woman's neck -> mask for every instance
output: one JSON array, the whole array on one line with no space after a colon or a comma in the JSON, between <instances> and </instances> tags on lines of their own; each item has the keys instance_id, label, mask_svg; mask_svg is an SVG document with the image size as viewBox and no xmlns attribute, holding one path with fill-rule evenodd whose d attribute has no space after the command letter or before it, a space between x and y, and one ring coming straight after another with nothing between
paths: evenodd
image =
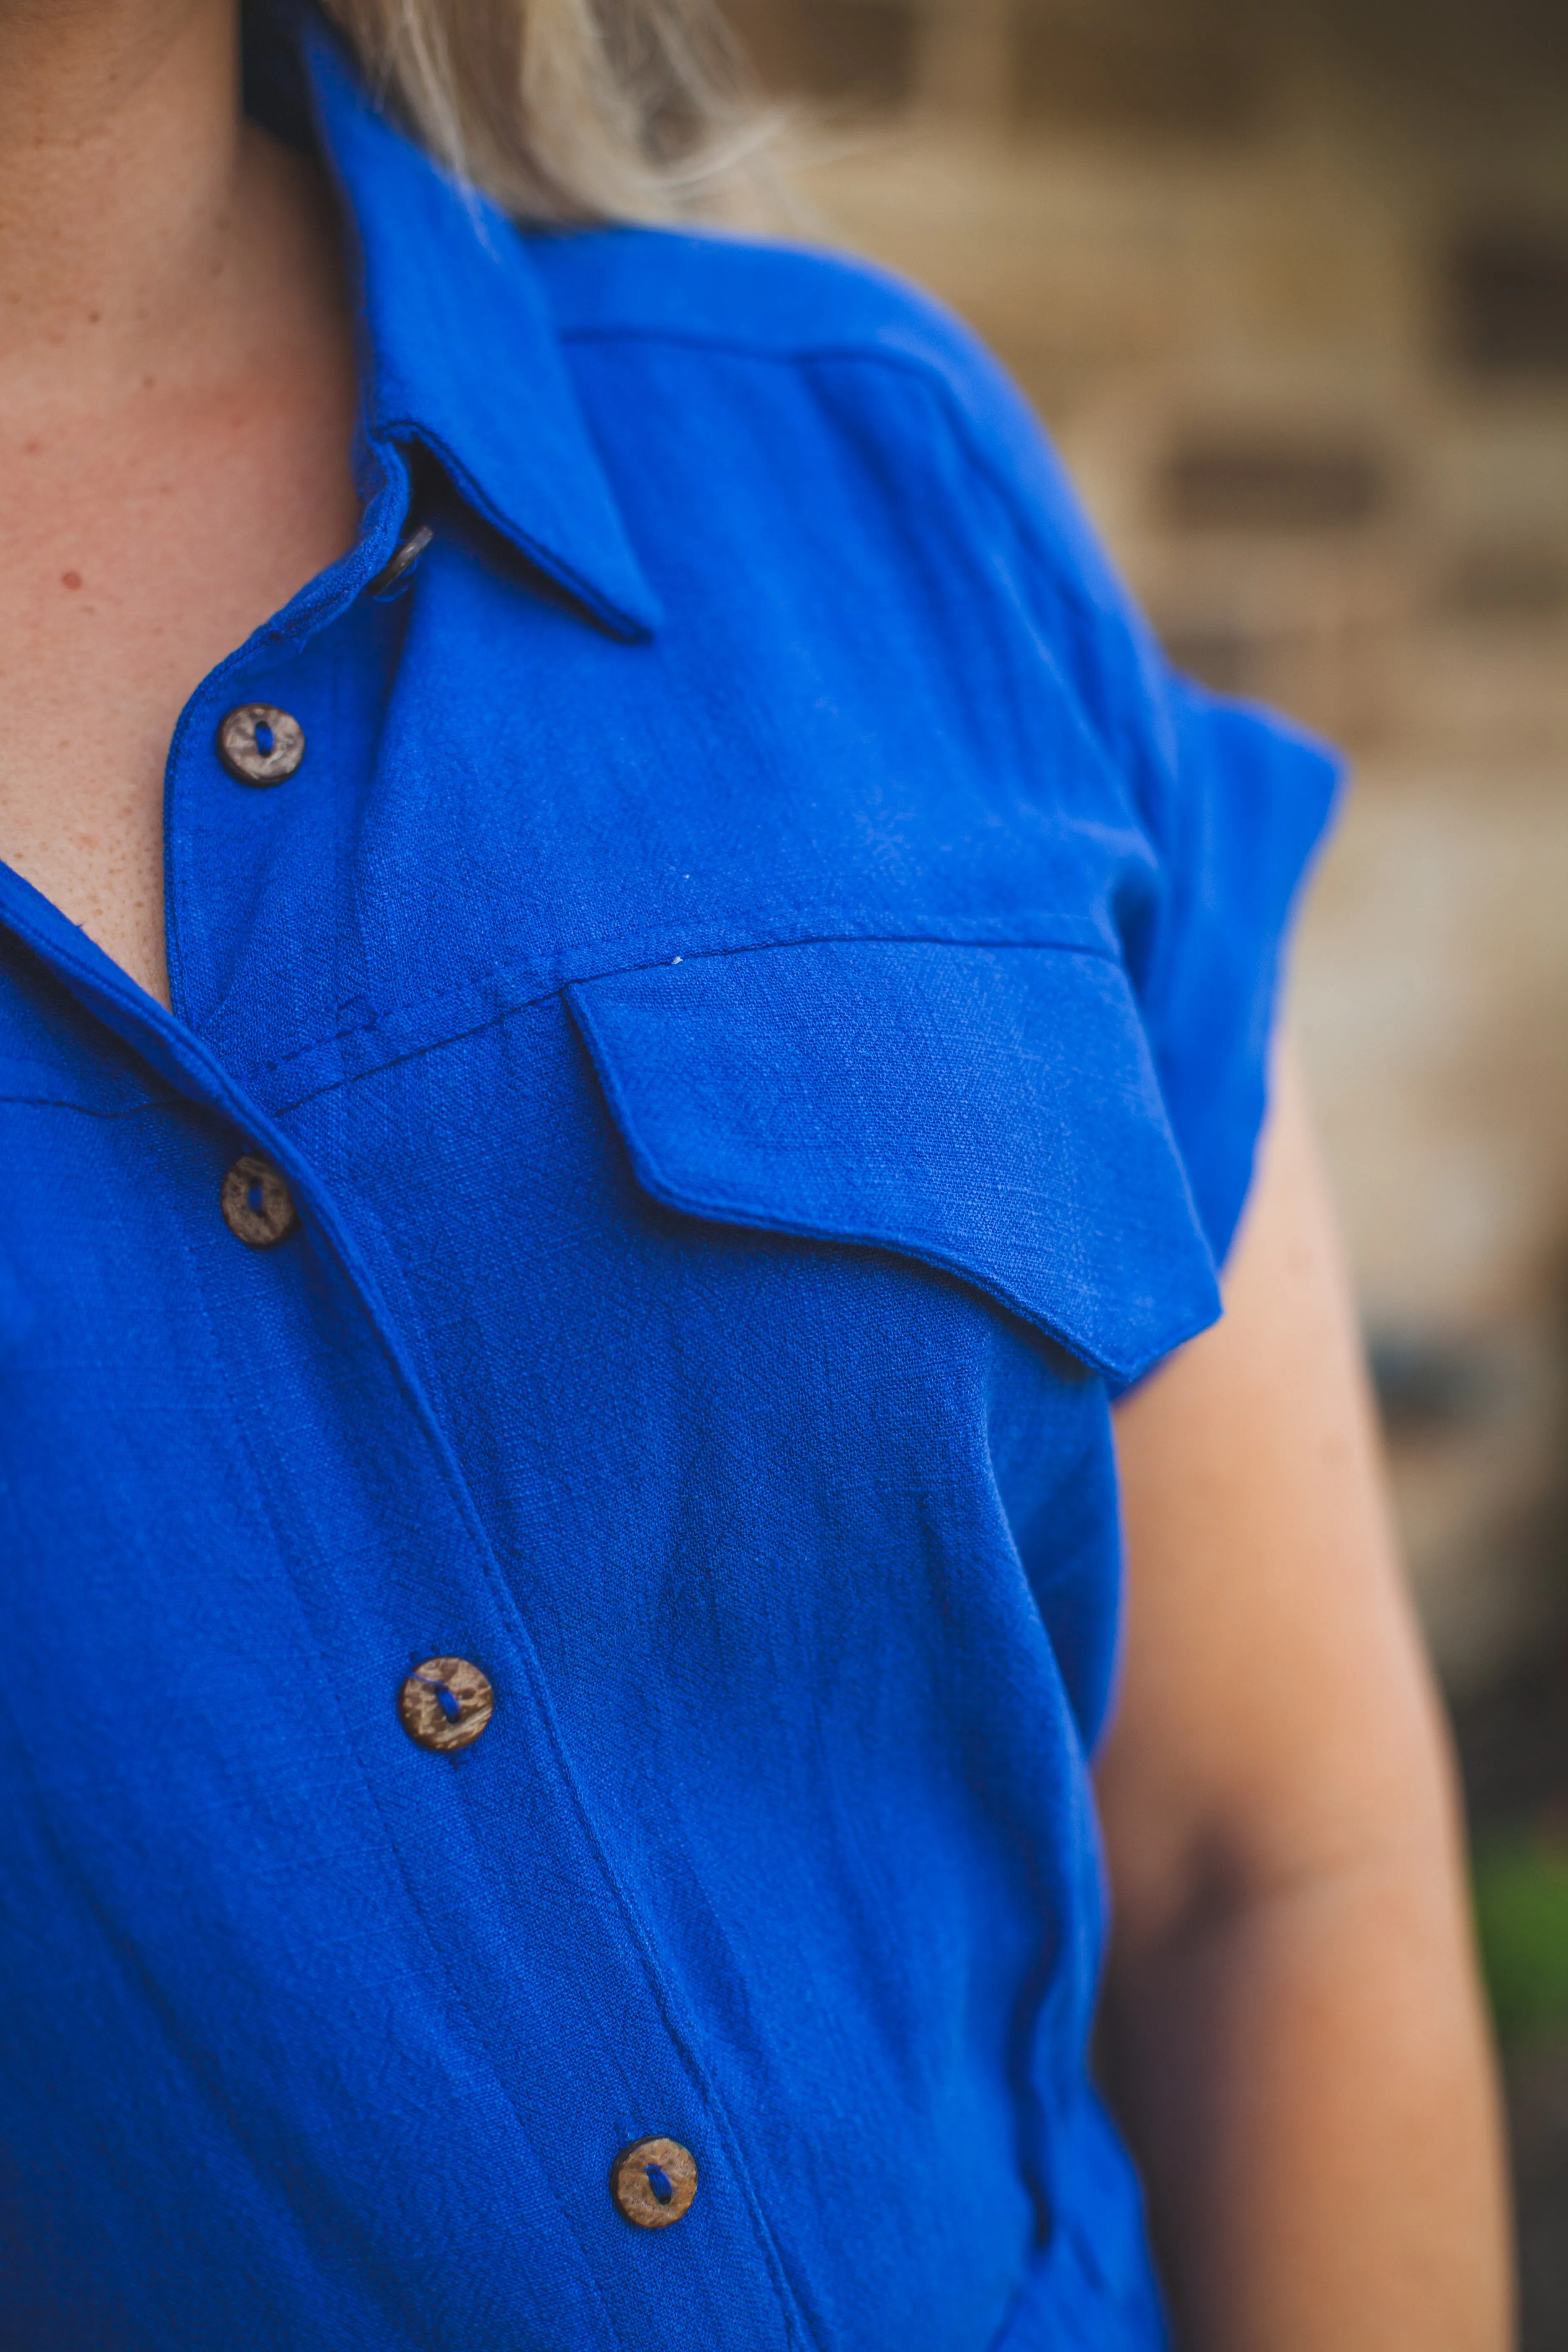
<instances>
[{"instance_id":1,"label":"woman's neck","mask_svg":"<svg viewBox=\"0 0 1568 2352\"><path fill-rule=\"evenodd\" d=\"M359 513L350 459L357 379L338 216L320 168L243 121L238 102L233 0L0 0L0 686L6 698L5 757L0 763L0 856L82 927L153 994L164 996L163 814L165 760L180 709L205 674L353 541Z\"/></svg>"},{"instance_id":2,"label":"woman's neck","mask_svg":"<svg viewBox=\"0 0 1568 2352\"><path fill-rule=\"evenodd\" d=\"M0 0L0 396L26 406L30 392L79 407L118 396L149 373L165 382L223 370L242 306L256 301L258 261L279 254L279 204L289 205L276 150L243 126L237 98L237 12L230 0Z\"/></svg>"}]
</instances>

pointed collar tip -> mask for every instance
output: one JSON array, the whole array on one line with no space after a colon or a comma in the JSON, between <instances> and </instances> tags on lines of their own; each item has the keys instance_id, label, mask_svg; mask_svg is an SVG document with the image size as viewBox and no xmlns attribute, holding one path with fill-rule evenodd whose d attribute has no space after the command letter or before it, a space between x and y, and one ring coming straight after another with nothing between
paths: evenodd
<instances>
[{"instance_id":1,"label":"pointed collar tip","mask_svg":"<svg viewBox=\"0 0 1568 2352\"><path fill-rule=\"evenodd\" d=\"M455 181L377 109L331 31L311 16L301 37L321 143L340 186L358 244L367 369L366 412L373 438L416 440L430 449L465 499L601 626L624 642L654 635L663 616L627 535L617 500L584 415L539 277L521 232L487 200Z\"/></svg>"}]
</instances>

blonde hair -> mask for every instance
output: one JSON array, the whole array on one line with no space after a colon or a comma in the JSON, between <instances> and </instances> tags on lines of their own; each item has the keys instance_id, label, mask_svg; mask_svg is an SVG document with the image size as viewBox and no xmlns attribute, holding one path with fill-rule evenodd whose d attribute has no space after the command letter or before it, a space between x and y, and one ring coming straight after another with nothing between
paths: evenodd
<instances>
[{"instance_id":1,"label":"blonde hair","mask_svg":"<svg viewBox=\"0 0 1568 2352\"><path fill-rule=\"evenodd\" d=\"M755 148L754 121L736 54L707 0L323 0L328 12L354 49L372 85L433 156L520 220L562 224L662 218L716 208Z\"/></svg>"}]
</instances>

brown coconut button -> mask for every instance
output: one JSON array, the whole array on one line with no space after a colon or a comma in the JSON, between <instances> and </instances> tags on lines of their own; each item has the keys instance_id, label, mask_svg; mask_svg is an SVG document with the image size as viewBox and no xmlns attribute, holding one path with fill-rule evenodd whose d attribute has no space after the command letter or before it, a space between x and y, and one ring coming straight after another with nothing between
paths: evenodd
<instances>
[{"instance_id":1,"label":"brown coconut button","mask_svg":"<svg viewBox=\"0 0 1568 2352\"><path fill-rule=\"evenodd\" d=\"M304 757L306 737L297 719L277 707L258 703L238 707L224 717L217 732L217 750L225 768L237 781L257 787L272 786L295 774Z\"/></svg>"},{"instance_id":2,"label":"brown coconut button","mask_svg":"<svg viewBox=\"0 0 1568 2352\"><path fill-rule=\"evenodd\" d=\"M611 2192L620 2211L628 2221L642 2229L662 2229L679 2220L690 2208L698 2185L698 2168L689 2149L669 2138L657 2136L638 2139L622 2151L611 2169Z\"/></svg>"},{"instance_id":3,"label":"brown coconut button","mask_svg":"<svg viewBox=\"0 0 1568 2352\"><path fill-rule=\"evenodd\" d=\"M221 1211L229 1230L250 1248L269 1249L286 1238L298 1223L298 1213L287 1183L268 1161L254 1154L245 1154L237 1160L224 1177L220 1198Z\"/></svg>"},{"instance_id":4,"label":"brown coconut button","mask_svg":"<svg viewBox=\"0 0 1568 2352\"><path fill-rule=\"evenodd\" d=\"M398 1716L406 1732L419 1746L436 1752L453 1752L476 1740L489 1722L495 1706L492 1686L479 1667L462 1657L446 1656L427 1659L413 1670L400 1687Z\"/></svg>"}]
</instances>

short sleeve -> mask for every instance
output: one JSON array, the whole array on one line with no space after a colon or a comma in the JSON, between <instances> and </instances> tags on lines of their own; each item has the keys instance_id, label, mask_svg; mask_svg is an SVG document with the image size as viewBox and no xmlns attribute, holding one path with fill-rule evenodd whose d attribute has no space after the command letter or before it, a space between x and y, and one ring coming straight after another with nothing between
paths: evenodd
<instances>
[{"instance_id":1,"label":"short sleeve","mask_svg":"<svg viewBox=\"0 0 1568 2352\"><path fill-rule=\"evenodd\" d=\"M1161 842L1162 884L1144 961L1140 992L1154 1064L1203 1226L1217 1264L1225 1261L1246 1202L1267 1104L1268 1066L1284 948L1306 874L1331 818L1341 782L1341 762L1322 743L1273 714L1217 697L1173 677L1165 688L1171 714L1171 770Z\"/></svg>"}]
</instances>

